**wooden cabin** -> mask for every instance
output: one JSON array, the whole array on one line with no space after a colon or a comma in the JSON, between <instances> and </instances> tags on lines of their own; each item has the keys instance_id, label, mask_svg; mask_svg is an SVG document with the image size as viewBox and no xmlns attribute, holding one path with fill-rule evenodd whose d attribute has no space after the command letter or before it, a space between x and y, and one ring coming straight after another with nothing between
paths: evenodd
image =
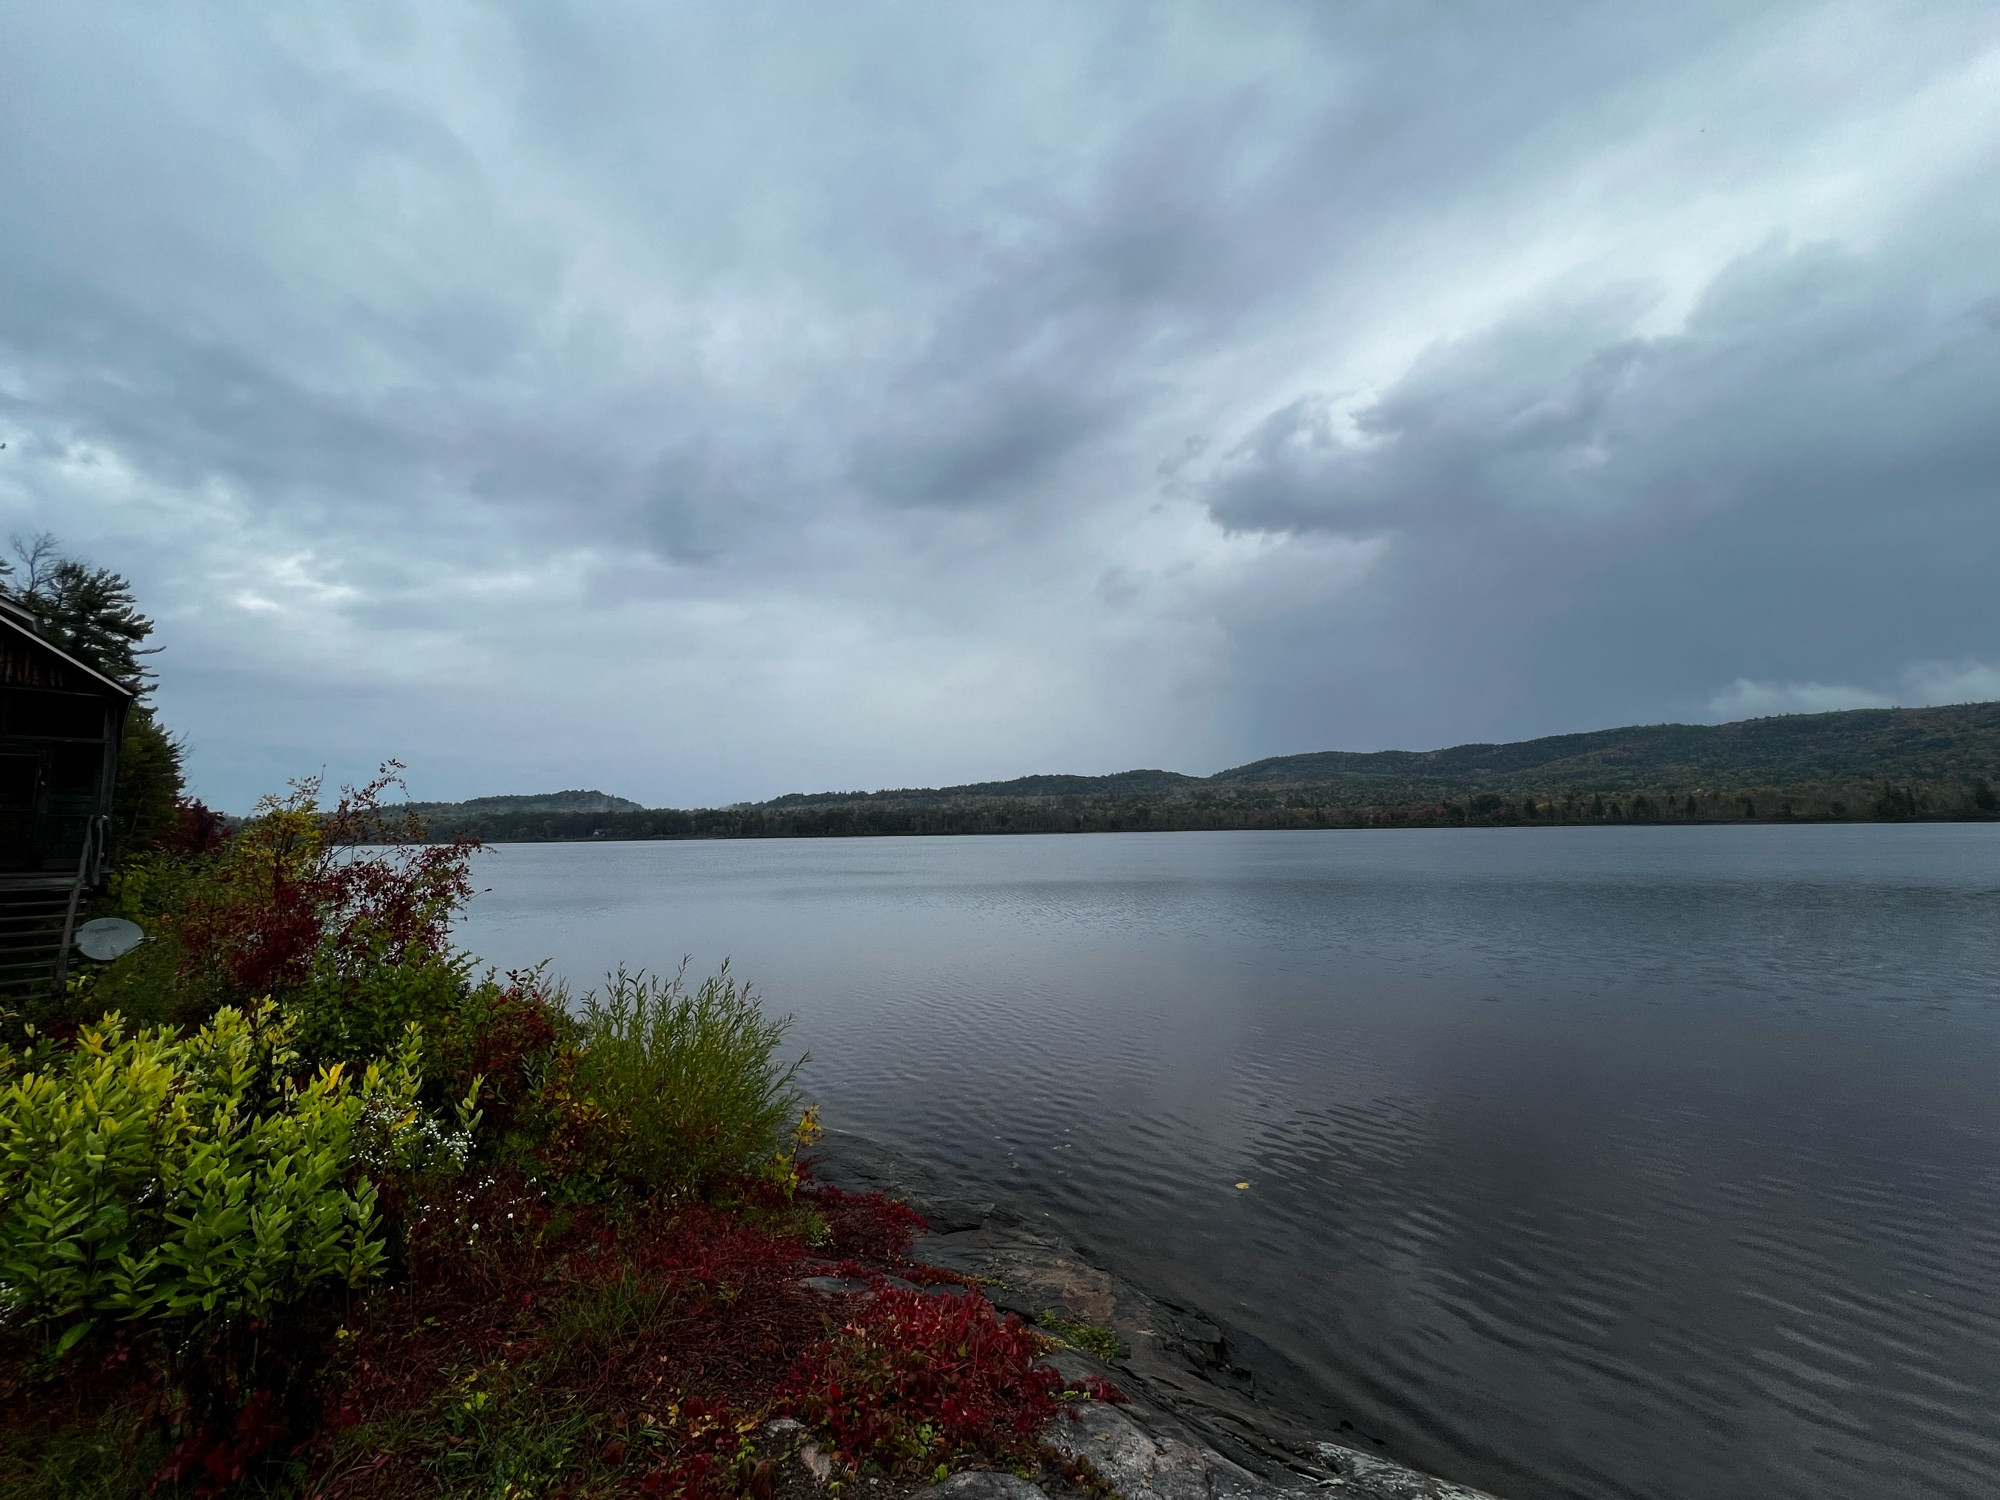
<instances>
[{"instance_id":1,"label":"wooden cabin","mask_svg":"<svg viewBox=\"0 0 2000 1500\"><path fill-rule=\"evenodd\" d=\"M83 897L108 877L110 817L120 743L135 694L41 638L27 608L0 594L0 994L21 995L62 983Z\"/></svg>"}]
</instances>

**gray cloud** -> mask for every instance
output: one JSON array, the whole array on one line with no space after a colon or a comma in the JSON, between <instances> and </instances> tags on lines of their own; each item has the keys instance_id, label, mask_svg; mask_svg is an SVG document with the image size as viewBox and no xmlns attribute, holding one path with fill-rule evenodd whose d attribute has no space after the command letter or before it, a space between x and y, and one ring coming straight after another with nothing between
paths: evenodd
<instances>
[{"instance_id":1,"label":"gray cloud","mask_svg":"<svg viewBox=\"0 0 2000 1500\"><path fill-rule=\"evenodd\" d=\"M1451 732L1425 699L1438 690L1485 703L1497 732L1529 732L1564 695L1593 703L1602 717L1658 717L1928 699L1940 688L1912 666L1945 639L1987 661L2000 656L2000 618L1983 574L2000 551L2000 341L1984 311L1984 289L1962 271L2000 248L1978 222L1953 224L1948 205L1929 205L1922 235L1897 234L1865 255L1826 246L1766 246L1724 268L1673 333L1636 333L1648 305L1633 297L1531 308L1478 335L1431 348L1379 398L1345 412L1325 400L1299 399L1270 414L1222 464L1205 493L1225 524L1284 533L1382 533L1391 539L1383 568L1326 625L1324 640L1381 637L1402 643L1387 660L1323 660L1314 672L1330 694L1381 704L1404 695L1409 734ZM1336 718L1291 705L1292 734L1326 733ZM1770 677L1808 686L1777 694L1720 691ZM1413 654L1426 662L1421 686L1397 688Z\"/></svg>"},{"instance_id":2,"label":"gray cloud","mask_svg":"<svg viewBox=\"0 0 2000 1500\"><path fill-rule=\"evenodd\" d=\"M926 7L419 7L385 3L326 13L8 6L0 114L0 523L42 529L133 575L162 618L164 707L191 736L200 788L231 806L320 761L342 776L396 753L440 796L590 780L656 802L1163 762L1193 769L1318 745L1422 744L1622 722L1963 693L1993 679L2000 236L1978 210L2000 186L2000 27L1985 7L1618 7L1032 6L942 15Z\"/></svg>"}]
</instances>

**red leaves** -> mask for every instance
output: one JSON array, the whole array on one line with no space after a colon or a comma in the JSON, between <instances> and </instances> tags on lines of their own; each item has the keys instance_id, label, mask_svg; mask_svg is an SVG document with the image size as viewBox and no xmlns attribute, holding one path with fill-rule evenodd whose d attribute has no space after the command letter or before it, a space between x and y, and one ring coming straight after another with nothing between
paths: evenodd
<instances>
[{"instance_id":1,"label":"red leaves","mask_svg":"<svg viewBox=\"0 0 2000 1500\"><path fill-rule=\"evenodd\" d=\"M491 1155L521 1159L529 1148L510 1138L523 1131L529 1145L544 1142L560 1112L548 1097L548 1082L543 1076L551 1055L557 1053L561 1026L555 1002L544 992L538 972L510 973L505 989L488 984L472 985L459 1005L426 1031L426 1069L450 1098L463 1098L475 1078L481 1080L478 1103L481 1114L481 1135ZM558 1056L554 1070L561 1077L563 1060Z\"/></svg>"},{"instance_id":2,"label":"red leaves","mask_svg":"<svg viewBox=\"0 0 2000 1500\"><path fill-rule=\"evenodd\" d=\"M472 1042L471 1072L494 1080L522 1077L531 1062L555 1045L557 1030L549 1002L524 979L518 978L492 1002Z\"/></svg>"},{"instance_id":3,"label":"red leaves","mask_svg":"<svg viewBox=\"0 0 2000 1500\"><path fill-rule=\"evenodd\" d=\"M995 1457L1020 1452L1056 1410L1055 1395L1063 1387L1059 1374L1039 1364L1044 1342L1011 1314L1000 1316L982 1297L933 1295L882 1285L836 1335L808 1353L796 1364L785 1389L786 1404L829 1437L837 1449L852 1461L873 1460L893 1470L920 1471L967 1449Z\"/></svg>"},{"instance_id":4,"label":"red leaves","mask_svg":"<svg viewBox=\"0 0 2000 1500\"><path fill-rule=\"evenodd\" d=\"M160 852L177 857L190 857L215 853L220 850L230 835L224 816L195 798L175 795L172 821L154 835L152 847Z\"/></svg>"},{"instance_id":5,"label":"red leaves","mask_svg":"<svg viewBox=\"0 0 2000 1500\"><path fill-rule=\"evenodd\" d=\"M835 1258L874 1261L899 1265L908 1255L916 1234L928 1228L921 1216L906 1204L888 1199L882 1193L850 1194L830 1186L813 1185L798 1195L813 1205L825 1219L830 1233L830 1248Z\"/></svg>"},{"instance_id":6,"label":"red leaves","mask_svg":"<svg viewBox=\"0 0 2000 1500\"><path fill-rule=\"evenodd\" d=\"M643 1477L637 1489L640 1495L667 1497L725 1496L736 1494L753 1475L743 1453L745 1435L760 1424L754 1417L741 1419L726 1400L704 1401L699 1395L686 1397L680 1404L675 1431L675 1451L672 1459L657 1465Z\"/></svg>"},{"instance_id":7,"label":"red leaves","mask_svg":"<svg viewBox=\"0 0 2000 1500\"><path fill-rule=\"evenodd\" d=\"M180 935L188 968L215 974L244 995L266 995L304 982L317 961L337 971L364 965L395 964L445 955L451 918L471 893L469 862L472 842L426 845L420 822L385 811L380 796L397 781L393 762L376 781L359 789L347 789L331 811L319 807L317 777L298 782L289 798L268 800L225 848L208 898L182 917Z\"/></svg>"},{"instance_id":8,"label":"red leaves","mask_svg":"<svg viewBox=\"0 0 2000 1500\"><path fill-rule=\"evenodd\" d=\"M154 1486L195 1480L194 1494L198 1497L220 1496L245 1477L256 1458L285 1439L288 1431L268 1391L254 1392L228 1428L201 1426L186 1433L170 1452L153 1479Z\"/></svg>"},{"instance_id":9,"label":"red leaves","mask_svg":"<svg viewBox=\"0 0 2000 1500\"><path fill-rule=\"evenodd\" d=\"M590 1243L570 1254L564 1266L567 1279L582 1285L602 1285L623 1277L634 1278L642 1290L655 1287L675 1294L684 1304L715 1299L730 1303L777 1294L801 1274L807 1251L797 1240L777 1237L723 1211L697 1203L653 1224L619 1233L602 1229Z\"/></svg>"},{"instance_id":10,"label":"red leaves","mask_svg":"<svg viewBox=\"0 0 2000 1500\"><path fill-rule=\"evenodd\" d=\"M770 1416L787 1412L809 1423L841 1466L929 1474L940 1462L1026 1460L1065 1387L1042 1361L1045 1339L976 1295L932 1295L892 1282L937 1276L903 1258L918 1218L881 1197L807 1187L793 1200L749 1182L739 1205L621 1210L554 1203L526 1179L500 1172L411 1212L406 1280L370 1299L333 1398L342 1419L393 1425L434 1405L440 1370L480 1368L500 1387L597 1415L592 1450L639 1493L671 1500L713 1500L755 1489L755 1459L748 1438ZM830 1299L799 1285L801 1277L837 1271L868 1283L869 1292ZM819 1217L832 1226L834 1246L816 1249L802 1237ZM385 1478L375 1494L416 1494ZM1089 1387L1097 1399L1120 1399L1111 1386Z\"/></svg>"}]
</instances>

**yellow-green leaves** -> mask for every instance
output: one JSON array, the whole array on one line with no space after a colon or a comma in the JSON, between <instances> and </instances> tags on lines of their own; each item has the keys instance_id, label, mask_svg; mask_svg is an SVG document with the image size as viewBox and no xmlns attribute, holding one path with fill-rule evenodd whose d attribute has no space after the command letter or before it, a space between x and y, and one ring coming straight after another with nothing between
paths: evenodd
<instances>
[{"instance_id":1,"label":"yellow-green leaves","mask_svg":"<svg viewBox=\"0 0 2000 1500\"><path fill-rule=\"evenodd\" d=\"M368 1068L358 1082L336 1065L302 1078L292 1024L266 1000L243 1010L225 1007L191 1039L152 1029L128 1036L116 1015L81 1032L73 1049L0 1053L0 1319L45 1325L66 1349L96 1320L178 1323L191 1331L268 1313L327 1280L356 1285L378 1273L384 1257L370 1172L462 1161L463 1145L417 1109L421 1040L412 1026L393 1056Z\"/></svg>"}]
</instances>

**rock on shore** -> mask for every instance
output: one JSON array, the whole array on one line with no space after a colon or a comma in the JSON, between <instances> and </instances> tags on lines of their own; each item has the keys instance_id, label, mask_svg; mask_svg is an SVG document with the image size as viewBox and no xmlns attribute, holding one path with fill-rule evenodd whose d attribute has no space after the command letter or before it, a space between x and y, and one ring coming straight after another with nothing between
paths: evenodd
<instances>
[{"instance_id":1,"label":"rock on shore","mask_svg":"<svg viewBox=\"0 0 2000 1500\"><path fill-rule=\"evenodd\" d=\"M1029 1223L1000 1203L978 1199L928 1165L849 1132L829 1131L817 1150L818 1179L851 1191L879 1190L910 1203L932 1226L913 1252L924 1262L982 1278L992 1303L1032 1322L1051 1316L1113 1329L1121 1351L1110 1365L1068 1348L1051 1357L1066 1379L1105 1378L1129 1395L1129 1404L1082 1403L1057 1421L1050 1440L1064 1455L1085 1459L1124 1500L1273 1500L1310 1494L1335 1500L1493 1500L1485 1493L1439 1479L1312 1432L1254 1399L1247 1373L1234 1367L1221 1329L1198 1313L1159 1301L1094 1265L1047 1227ZM969 1471L934 1486L932 1492L950 1500L1042 1500L1038 1486L1012 1475Z\"/></svg>"}]
</instances>

